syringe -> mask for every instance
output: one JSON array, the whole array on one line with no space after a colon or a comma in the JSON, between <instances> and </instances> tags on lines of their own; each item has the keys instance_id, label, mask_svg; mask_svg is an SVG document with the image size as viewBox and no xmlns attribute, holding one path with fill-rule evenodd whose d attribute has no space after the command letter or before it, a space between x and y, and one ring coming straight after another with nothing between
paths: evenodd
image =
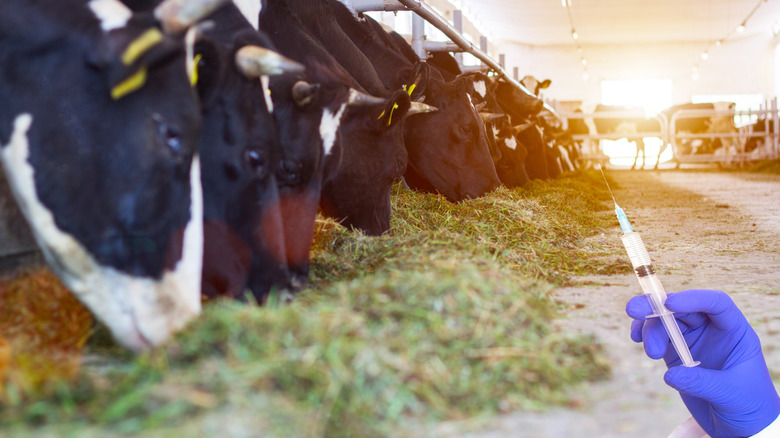
<instances>
[{"instance_id":1,"label":"syringe","mask_svg":"<svg viewBox=\"0 0 780 438\"><path fill-rule=\"evenodd\" d=\"M623 209L618 206L613 196L615 211L623 233L621 238L638 279L639 283L651 306L653 313L646 317L660 317L660 318L674 348L681 360L683 366L692 367L699 365L699 361L694 361L686 342L672 312L664 306L667 296L661 282L655 274L649 255L639 234L633 230ZM607 183L611 195L611 189Z\"/></svg>"}]
</instances>

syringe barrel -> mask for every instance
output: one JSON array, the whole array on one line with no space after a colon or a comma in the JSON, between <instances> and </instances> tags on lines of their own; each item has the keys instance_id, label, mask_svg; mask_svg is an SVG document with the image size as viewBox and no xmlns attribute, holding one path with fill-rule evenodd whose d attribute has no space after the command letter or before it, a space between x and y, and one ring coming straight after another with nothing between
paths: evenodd
<instances>
[{"instance_id":1,"label":"syringe barrel","mask_svg":"<svg viewBox=\"0 0 780 438\"><path fill-rule=\"evenodd\" d=\"M652 263L640 235L636 232L628 230L630 231L625 232L621 238L633 267L636 270L644 266L650 267L652 270Z\"/></svg>"},{"instance_id":2,"label":"syringe barrel","mask_svg":"<svg viewBox=\"0 0 780 438\"><path fill-rule=\"evenodd\" d=\"M622 235L622 240L638 279L640 286L647 297L653 311L648 317L660 317L674 347L684 366L696 366L699 362L693 361L692 357L681 331L673 315L664 305L667 297L664 289L660 281L655 274L649 255L638 233L630 230Z\"/></svg>"}]
</instances>

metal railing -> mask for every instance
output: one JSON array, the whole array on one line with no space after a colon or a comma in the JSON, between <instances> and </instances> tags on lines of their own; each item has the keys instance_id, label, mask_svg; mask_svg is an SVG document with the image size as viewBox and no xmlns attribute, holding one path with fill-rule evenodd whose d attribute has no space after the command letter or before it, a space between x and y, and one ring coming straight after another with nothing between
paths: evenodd
<instances>
[{"instance_id":1,"label":"metal railing","mask_svg":"<svg viewBox=\"0 0 780 438\"><path fill-rule=\"evenodd\" d=\"M640 132L630 129L597 134L589 124L589 134L576 134L571 136L575 140L593 142L588 150L583 151L581 160L604 161L610 159L601 152L601 147L595 147L602 140L613 140L656 137L662 141L660 152L671 146L674 160L680 163L744 163L750 161L780 158L780 139L778 132L780 121L776 98L765 107L770 109L745 111L691 110L678 110L669 120L663 112L653 116L659 123L660 130L652 132ZM705 118L709 120L720 118L726 120L727 130L696 133L677 131L680 119ZM611 111L609 112L587 113L576 112L560 113L560 117L568 121L574 119L590 120L599 119L623 119L642 120L644 116L634 111ZM763 131L753 131L754 125L736 126L732 122L738 116L765 121ZM760 139L760 146L750 150L745 149L751 139ZM694 143L707 146L720 145L717 150L694 149Z\"/></svg>"},{"instance_id":2,"label":"metal railing","mask_svg":"<svg viewBox=\"0 0 780 438\"><path fill-rule=\"evenodd\" d=\"M427 59L427 52L432 51L464 52L472 55L481 61L484 65L506 81L526 94L533 95L528 89L507 73L501 63L497 62L487 54L487 41L485 37L480 38L480 47L469 41L462 35L462 24L459 30L425 2L417 0L338 0L349 8L357 12L380 11L411 11L415 13L412 23L412 47L422 60ZM424 31L424 21L428 22L439 30L451 40L446 42L426 41ZM559 115L554 108L545 102L544 106L551 113L560 119ZM462 14L456 13L454 17L459 18Z\"/></svg>"}]
</instances>

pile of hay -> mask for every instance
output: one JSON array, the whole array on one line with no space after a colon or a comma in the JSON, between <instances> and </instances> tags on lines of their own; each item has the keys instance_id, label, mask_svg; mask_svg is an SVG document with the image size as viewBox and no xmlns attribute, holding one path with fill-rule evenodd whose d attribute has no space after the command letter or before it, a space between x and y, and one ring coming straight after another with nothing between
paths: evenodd
<instances>
[{"instance_id":1,"label":"pile of hay","mask_svg":"<svg viewBox=\"0 0 780 438\"><path fill-rule=\"evenodd\" d=\"M248 306L228 301L209 302L202 316L165 347L135 358L113 356L113 350L88 344L92 356L101 358L83 369L78 382L52 396L11 404L0 416L19 432L29 430L26 421L45 421L59 428L84 423L121 431L143 431L167 426L182 434L192 426L221 433L228 425L274 436L382 436L398 433L401 424L460 418L566 401L566 390L580 382L607 377L610 368L593 338L567 336L552 323L562 309L550 298L549 291L575 274L614 271L609 256L620 250L588 243L588 237L612 225L600 174L580 173L548 183L534 183L523 189L500 189L482 198L452 205L442 197L395 189L392 231L377 238L347 230L330 220L318 220L312 259L311 285L290 305Z\"/></svg>"}]
</instances>

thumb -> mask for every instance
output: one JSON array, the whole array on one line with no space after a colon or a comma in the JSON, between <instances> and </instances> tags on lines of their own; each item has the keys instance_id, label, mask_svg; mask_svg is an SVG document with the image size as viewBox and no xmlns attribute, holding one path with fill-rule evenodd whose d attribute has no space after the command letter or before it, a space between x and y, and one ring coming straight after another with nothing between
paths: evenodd
<instances>
[{"instance_id":1,"label":"thumb","mask_svg":"<svg viewBox=\"0 0 780 438\"><path fill-rule=\"evenodd\" d=\"M678 366L668 369L664 376L664 380L668 385L684 394L699 398L716 404L726 398L732 389L725 372L697 367L690 367Z\"/></svg>"}]
</instances>

